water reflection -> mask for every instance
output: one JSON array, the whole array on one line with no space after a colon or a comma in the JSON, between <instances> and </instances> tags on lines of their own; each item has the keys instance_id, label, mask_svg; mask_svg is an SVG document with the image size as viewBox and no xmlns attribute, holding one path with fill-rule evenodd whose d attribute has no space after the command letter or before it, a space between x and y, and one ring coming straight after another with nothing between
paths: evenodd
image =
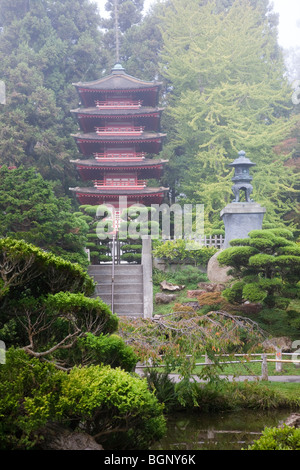
<instances>
[{"instance_id":1,"label":"water reflection","mask_svg":"<svg viewBox=\"0 0 300 470\"><path fill-rule=\"evenodd\" d=\"M162 440L151 447L151 450L240 450L247 447L255 440L259 438L264 427L273 427L282 424L292 412L291 410L277 410L275 411L242 411L236 412L211 414L197 413L174 413L168 420L168 431L166 436Z\"/></svg>"}]
</instances>

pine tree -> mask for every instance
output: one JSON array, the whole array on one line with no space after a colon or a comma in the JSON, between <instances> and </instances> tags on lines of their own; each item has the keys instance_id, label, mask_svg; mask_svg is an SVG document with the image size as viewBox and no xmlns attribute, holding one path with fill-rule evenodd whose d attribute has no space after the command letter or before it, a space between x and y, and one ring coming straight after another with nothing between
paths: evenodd
<instances>
[{"instance_id":1,"label":"pine tree","mask_svg":"<svg viewBox=\"0 0 300 470\"><path fill-rule=\"evenodd\" d=\"M70 108L78 106L78 97L72 83L81 80L91 80L97 78L106 62L106 53L102 45L102 34L99 29L100 17L95 6L87 0L66 0L62 3L51 0L0 0L0 23L2 28L0 48L0 79L6 83L6 105L1 105L0 126L0 164L35 166L45 178L59 181L60 192L66 191L70 185L70 178L75 178L75 171L69 162L77 153L77 148L70 134L76 130L77 126L70 113Z\"/></svg>"}]
</instances>

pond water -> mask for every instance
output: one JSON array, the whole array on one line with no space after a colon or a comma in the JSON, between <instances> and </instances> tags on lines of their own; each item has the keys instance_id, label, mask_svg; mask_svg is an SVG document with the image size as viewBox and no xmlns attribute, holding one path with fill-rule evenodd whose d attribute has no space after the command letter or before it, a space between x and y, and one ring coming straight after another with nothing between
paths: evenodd
<instances>
[{"instance_id":1,"label":"pond water","mask_svg":"<svg viewBox=\"0 0 300 470\"><path fill-rule=\"evenodd\" d=\"M291 410L253 411L244 410L235 412L223 413L194 413L178 412L169 417L168 422L168 431L166 436L160 441L151 447L151 450L238 450L245 448L260 437L261 433L265 427L276 427L284 422L292 412Z\"/></svg>"}]
</instances>

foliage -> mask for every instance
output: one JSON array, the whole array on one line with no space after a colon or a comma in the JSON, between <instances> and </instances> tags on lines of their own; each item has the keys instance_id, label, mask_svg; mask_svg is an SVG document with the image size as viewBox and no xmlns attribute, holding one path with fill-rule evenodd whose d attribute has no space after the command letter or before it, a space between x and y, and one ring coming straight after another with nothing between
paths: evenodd
<instances>
[{"instance_id":1,"label":"foliage","mask_svg":"<svg viewBox=\"0 0 300 470\"><path fill-rule=\"evenodd\" d=\"M10 238L2 238L0 241L0 274L2 282L0 288L0 297L8 297L12 299L20 298L24 292L28 293L36 297L49 293L57 293L62 289L71 292L81 292L89 296L94 290L94 282L87 274L79 264L72 263L39 248L22 240L17 240Z\"/></svg>"},{"instance_id":2,"label":"foliage","mask_svg":"<svg viewBox=\"0 0 300 470\"><path fill-rule=\"evenodd\" d=\"M178 239L176 240L168 240L160 242L156 242L153 251L153 255L158 258L163 258L170 262L174 262L183 261L187 263L190 262L194 263L196 265L206 265L211 257L217 252L217 249L212 247L201 247L195 242L183 239Z\"/></svg>"},{"instance_id":3,"label":"foliage","mask_svg":"<svg viewBox=\"0 0 300 470\"><path fill-rule=\"evenodd\" d=\"M245 344L255 347L263 337L262 331L258 327L256 323L245 318L222 311L211 311L205 314L195 311L189 306L175 305L173 313L165 314L153 319L138 319L130 321L125 318L119 319L119 333L126 343L132 347L141 361L151 360L153 366L164 364L165 372L176 372L182 377L182 393L184 388L189 389L188 395L193 397L193 387L190 382L195 366L196 358L201 354L206 354L218 363L218 358L214 355L221 351L234 347L236 351L243 349ZM218 373L215 368L204 366L199 373L199 377L213 381L217 380Z\"/></svg>"},{"instance_id":4,"label":"foliage","mask_svg":"<svg viewBox=\"0 0 300 470\"><path fill-rule=\"evenodd\" d=\"M281 451L286 450L300 450L300 429L285 425L280 428L269 428L267 427L263 430L262 435L259 439L254 441L254 443L250 446L248 446L247 450L277 450Z\"/></svg>"},{"instance_id":5,"label":"foliage","mask_svg":"<svg viewBox=\"0 0 300 470\"><path fill-rule=\"evenodd\" d=\"M88 298L94 291L94 282L80 266L66 261L25 242L11 239L0 239L0 339L6 342L7 346L13 345L21 347L29 354L39 358L53 361L59 367L68 368L73 365L72 355L68 352L76 343L78 339L84 337L88 333L92 333L97 336L101 333L106 334L113 333L117 329L118 320L116 316L112 314L108 306L99 299Z\"/></svg>"},{"instance_id":6,"label":"foliage","mask_svg":"<svg viewBox=\"0 0 300 470\"><path fill-rule=\"evenodd\" d=\"M38 430L56 415L55 407L59 398L62 376L62 372L57 370L54 366L48 363L43 363L35 358L30 358L24 351L11 349L6 352L6 364L0 366L0 418L0 450L11 450L32 449L39 441Z\"/></svg>"},{"instance_id":7,"label":"foliage","mask_svg":"<svg viewBox=\"0 0 300 470\"><path fill-rule=\"evenodd\" d=\"M285 309L293 299L299 298L299 292L300 252L298 244L292 241L293 234L290 231L281 229L266 229L262 230L255 230L249 233L249 238L230 242L233 246L225 250L217 257L221 265L231 267L229 272L234 276L235 280L231 286L223 292L224 297L231 301L240 302L244 299L253 302L260 302L267 307L279 307Z\"/></svg>"},{"instance_id":8,"label":"foliage","mask_svg":"<svg viewBox=\"0 0 300 470\"><path fill-rule=\"evenodd\" d=\"M167 372L158 371L153 368L145 369L145 377L147 381L149 390L153 391L159 402L164 404L165 409L168 414L170 411L178 406L178 400L175 383L172 380Z\"/></svg>"},{"instance_id":9,"label":"foliage","mask_svg":"<svg viewBox=\"0 0 300 470\"><path fill-rule=\"evenodd\" d=\"M150 444L160 438L165 432L165 422L162 412L163 406L158 403L154 395L148 390L146 381L133 377L119 369L111 369L110 367L90 366L86 368L74 368L63 380L60 400L58 404L59 413L69 419L75 420L84 429L89 431L97 441L109 446L110 449L147 449Z\"/></svg>"},{"instance_id":10,"label":"foliage","mask_svg":"<svg viewBox=\"0 0 300 470\"><path fill-rule=\"evenodd\" d=\"M163 42L163 46L160 56L160 71L168 85L166 117L169 141L164 152L169 152L170 157L168 177L177 197L184 203L203 203L205 207L205 225L208 230L221 227L220 210L231 201L231 171L227 166L242 148L257 165L253 170L255 198L267 208L266 217L268 221L291 224L297 216L294 211L297 203L298 185L295 164L291 160L291 167L285 164L290 156L290 152L276 150L278 145L293 133L297 120L292 114L291 88L284 76L284 65L277 43L276 25L267 11L266 2L232 1L225 7L220 7L220 2L210 1L203 2L175 0L161 5L160 14L160 26Z\"/></svg>"},{"instance_id":11,"label":"foliage","mask_svg":"<svg viewBox=\"0 0 300 470\"><path fill-rule=\"evenodd\" d=\"M66 259L70 261L77 262L86 267L88 263L87 257L83 249L86 241L88 226L81 213L72 213L72 207L69 199L65 197L56 197L53 188L53 184L44 180L42 176L33 168L26 170L22 167L12 170L2 166L0 170L0 237L11 237L31 243Z\"/></svg>"},{"instance_id":12,"label":"foliage","mask_svg":"<svg viewBox=\"0 0 300 470\"><path fill-rule=\"evenodd\" d=\"M61 194L65 194L76 178L75 170L70 160L77 151L75 143L70 134L76 130L76 124L70 115L70 108L78 107L78 98L73 82L97 79L107 61L107 54L102 45L102 34L100 30L100 18L95 5L87 0L67 0L58 3L54 0L37 1L17 0L2 0L0 4L1 30L0 61L0 77L5 81L7 94L6 101L0 116L0 164L18 165L22 164L27 168L35 166L45 179L56 181L56 190Z\"/></svg>"},{"instance_id":13,"label":"foliage","mask_svg":"<svg viewBox=\"0 0 300 470\"><path fill-rule=\"evenodd\" d=\"M119 369L112 369L108 366L103 367L95 366L75 368L69 373L58 371L50 363L43 363L35 358L30 358L21 350L8 350L6 364L0 367L0 417L0 449L7 450L37 449L42 441L44 429L48 422L56 422L71 430L78 430L89 433L99 442L111 449L145 449L155 440L159 439L165 433L165 422L162 412L163 408L147 387L146 381L133 377Z\"/></svg>"},{"instance_id":14,"label":"foliage","mask_svg":"<svg viewBox=\"0 0 300 470\"><path fill-rule=\"evenodd\" d=\"M135 368L138 359L131 347L127 346L122 338L116 334L110 334L110 335L101 333L98 337L90 333L87 333L84 337L80 338L77 344L80 351L79 361L77 359L77 364L85 364L85 355L89 356L87 361L91 362L91 354L93 357L92 362L99 364L109 365L114 368L119 367L129 372Z\"/></svg>"}]
</instances>

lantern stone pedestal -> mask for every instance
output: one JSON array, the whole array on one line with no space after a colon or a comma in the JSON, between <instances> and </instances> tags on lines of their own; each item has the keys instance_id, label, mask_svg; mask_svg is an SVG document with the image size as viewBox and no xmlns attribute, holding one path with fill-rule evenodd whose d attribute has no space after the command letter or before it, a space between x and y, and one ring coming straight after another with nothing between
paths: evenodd
<instances>
[{"instance_id":1,"label":"lantern stone pedestal","mask_svg":"<svg viewBox=\"0 0 300 470\"><path fill-rule=\"evenodd\" d=\"M222 219L225 227L225 239L222 249L229 248L231 240L247 238L249 233L253 230L258 230L262 229L263 219L266 209L259 204L250 199L253 188L251 183L252 177L249 172L250 168L256 165L247 158L244 151L240 151L237 158L229 166L233 167L235 171L233 181L232 191L234 195L234 201L226 206L219 214ZM227 273L230 267L221 267L217 260L220 250L209 261L207 269L207 273L208 279L212 282L227 282L231 280ZM245 202L240 202L240 194L241 190L245 195Z\"/></svg>"},{"instance_id":2,"label":"lantern stone pedestal","mask_svg":"<svg viewBox=\"0 0 300 470\"><path fill-rule=\"evenodd\" d=\"M224 249L228 247L231 240L239 238L247 238L250 231L255 230L260 230L262 227L263 219L266 209L259 204L254 202L250 203L234 202L229 204L219 213L224 223L225 229L225 239L223 247Z\"/></svg>"}]
</instances>

